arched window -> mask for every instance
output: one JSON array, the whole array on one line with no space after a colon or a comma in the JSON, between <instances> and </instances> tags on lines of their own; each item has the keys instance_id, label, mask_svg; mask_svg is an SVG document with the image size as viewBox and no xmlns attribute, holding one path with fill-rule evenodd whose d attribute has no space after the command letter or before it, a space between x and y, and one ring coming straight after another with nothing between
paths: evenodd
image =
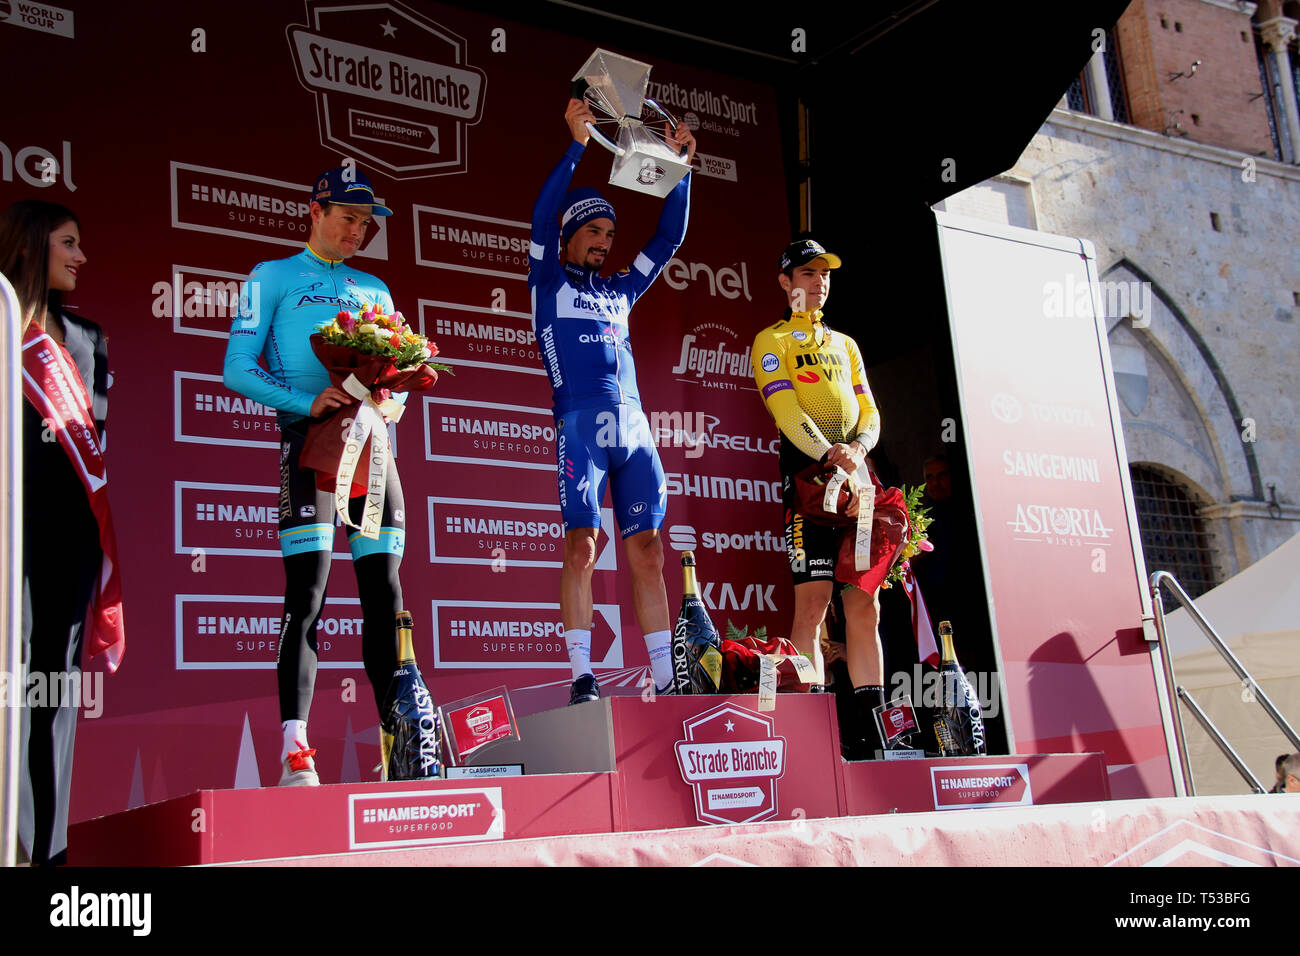
<instances>
[{"instance_id":1,"label":"arched window","mask_svg":"<svg viewBox=\"0 0 1300 956\"><path fill-rule=\"evenodd\" d=\"M1190 596L1195 598L1216 586L1214 536L1204 528L1196 503L1179 483L1161 472L1145 465L1131 465L1130 472L1147 571L1165 570L1171 573Z\"/></svg>"}]
</instances>

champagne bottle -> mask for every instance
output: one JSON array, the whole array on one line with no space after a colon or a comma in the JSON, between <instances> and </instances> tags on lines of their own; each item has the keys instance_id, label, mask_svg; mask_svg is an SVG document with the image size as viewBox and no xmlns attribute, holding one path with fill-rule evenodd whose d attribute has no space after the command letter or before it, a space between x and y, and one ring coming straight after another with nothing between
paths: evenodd
<instances>
[{"instance_id":1,"label":"champagne bottle","mask_svg":"<svg viewBox=\"0 0 1300 956\"><path fill-rule=\"evenodd\" d=\"M695 574L695 562L693 552L683 552L684 595L672 640L673 682L674 692L678 694L714 694L719 692L721 681L722 656L720 651L721 639L699 595Z\"/></svg>"},{"instance_id":2,"label":"champagne bottle","mask_svg":"<svg viewBox=\"0 0 1300 956\"><path fill-rule=\"evenodd\" d=\"M958 664L954 648L952 627L949 621L940 621L939 632L942 644L939 673L941 693L940 708L935 720L935 730L942 756L961 756L982 755L986 753L985 735L980 704L967 677Z\"/></svg>"},{"instance_id":3,"label":"champagne bottle","mask_svg":"<svg viewBox=\"0 0 1300 956\"><path fill-rule=\"evenodd\" d=\"M397 613L398 665L386 693L381 713L381 743L385 745L384 762L386 780L417 780L439 777L441 768L441 738L438 714L432 697L416 665L412 639L412 616L404 610Z\"/></svg>"}]
</instances>

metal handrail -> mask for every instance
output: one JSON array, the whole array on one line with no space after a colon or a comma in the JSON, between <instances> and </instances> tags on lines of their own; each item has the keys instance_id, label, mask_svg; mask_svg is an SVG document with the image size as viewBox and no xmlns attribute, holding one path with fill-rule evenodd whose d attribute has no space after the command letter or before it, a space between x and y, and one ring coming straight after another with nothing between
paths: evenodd
<instances>
[{"instance_id":1,"label":"metal handrail","mask_svg":"<svg viewBox=\"0 0 1300 956\"><path fill-rule=\"evenodd\" d=\"M1151 574L1150 581L1154 621L1168 687L1176 687L1173 677L1171 655L1167 644L1161 584L1167 585L1194 621L1273 721L1292 743L1296 750L1300 752L1300 738L1242 664L1226 645L1173 575L1161 569ZM1183 726L1178 706L1171 701L1182 768L1189 795L1195 795ZM1232 749L1208 720L1183 688L1178 687L1175 692L1182 699L1190 703L1194 712L1226 756ZM1253 786L1258 786L1258 780L1247 770L1242 776ZM1231 757L1240 773L1244 767L1234 753Z\"/></svg>"},{"instance_id":2,"label":"metal handrail","mask_svg":"<svg viewBox=\"0 0 1300 956\"><path fill-rule=\"evenodd\" d=\"M1186 703L1203 728L1239 773L1252 787L1254 792L1262 794L1267 792L1263 786L1228 743L1226 739L1195 700L1189 691L1184 686L1178 686L1176 690L1177 696Z\"/></svg>"},{"instance_id":3,"label":"metal handrail","mask_svg":"<svg viewBox=\"0 0 1300 956\"><path fill-rule=\"evenodd\" d=\"M6 681L5 696L22 695L24 682L21 678L22 534L22 481L23 461L21 428L23 399L21 381L21 308L12 287L4 275L0 273L0 334L3 338L3 356L0 360L0 479L3 487L0 510L0 553L8 556L0 581L0 680ZM3 699L0 703L0 866L16 865L18 850L18 810L21 712Z\"/></svg>"}]
</instances>

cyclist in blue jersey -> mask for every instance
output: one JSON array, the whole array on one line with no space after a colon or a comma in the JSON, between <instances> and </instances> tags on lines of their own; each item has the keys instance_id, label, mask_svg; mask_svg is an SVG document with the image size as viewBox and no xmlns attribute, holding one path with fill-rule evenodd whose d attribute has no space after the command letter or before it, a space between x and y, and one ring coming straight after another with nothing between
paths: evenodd
<instances>
[{"instance_id":1,"label":"cyclist in blue jersey","mask_svg":"<svg viewBox=\"0 0 1300 956\"><path fill-rule=\"evenodd\" d=\"M317 667L316 627L325 598L335 537L333 493L316 490L316 472L298 465L308 425L354 400L331 382L328 373L310 348L310 335L344 308L357 313L374 304L387 314L395 310L388 288L380 279L345 264L360 247L373 216L391 216L391 210L375 201L371 184L361 172L340 167L317 178L310 205L311 231L306 248L292 257L260 263L250 274L244 301L231 329L224 367L225 386L277 410L281 434L279 534L286 579L284 617L276 662L283 735L281 786L319 785L319 778L306 733ZM398 571L404 547L404 501L395 463L390 461L381 533L377 541L352 533L349 540L363 616L362 656L378 708L397 664L394 637L395 614L403 606ZM352 519L359 524L364 496L351 499Z\"/></svg>"},{"instance_id":2,"label":"cyclist in blue jersey","mask_svg":"<svg viewBox=\"0 0 1300 956\"><path fill-rule=\"evenodd\" d=\"M659 535L666 509L665 478L639 398L628 328L629 310L659 274L685 237L689 202L690 173L667 196L655 234L629 267L608 278L600 274L612 246L616 223L613 207L594 189L568 189L589 138L586 122L595 121L586 102L571 98L564 116L573 140L542 188L532 215L529 282L536 339L552 386L556 425L559 497L566 535L560 590L561 616L572 670L571 705L599 698L599 688L590 663L593 608L591 581L600 522L600 506L609 483L633 581L634 609L647 646L655 685L666 691L672 681L670 617L663 575L663 546ZM684 123L668 134L693 159L696 141Z\"/></svg>"}]
</instances>

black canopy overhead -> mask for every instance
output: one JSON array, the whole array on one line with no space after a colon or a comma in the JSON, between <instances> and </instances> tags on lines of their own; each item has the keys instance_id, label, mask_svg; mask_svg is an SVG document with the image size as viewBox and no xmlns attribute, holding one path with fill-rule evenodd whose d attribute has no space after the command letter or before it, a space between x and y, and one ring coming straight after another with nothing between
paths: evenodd
<instances>
[{"instance_id":1,"label":"black canopy overhead","mask_svg":"<svg viewBox=\"0 0 1300 956\"><path fill-rule=\"evenodd\" d=\"M863 309L933 313L936 301L920 301L940 284L931 204L1010 168L1092 54L1096 29L1110 30L1129 0L1093 0L1085 4L982 2L975 0L895 0L767 5L697 2L601 4L576 0L486 3L501 15L589 39L596 45L640 49L773 85L778 99L792 228L799 229L801 189L807 184L812 231L850 265L838 279L835 300L858 302ZM877 357L901 347L916 334L876 329ZM808 109L806 160L800 158L799 102Z\"/></svg>"}]
</instances>

